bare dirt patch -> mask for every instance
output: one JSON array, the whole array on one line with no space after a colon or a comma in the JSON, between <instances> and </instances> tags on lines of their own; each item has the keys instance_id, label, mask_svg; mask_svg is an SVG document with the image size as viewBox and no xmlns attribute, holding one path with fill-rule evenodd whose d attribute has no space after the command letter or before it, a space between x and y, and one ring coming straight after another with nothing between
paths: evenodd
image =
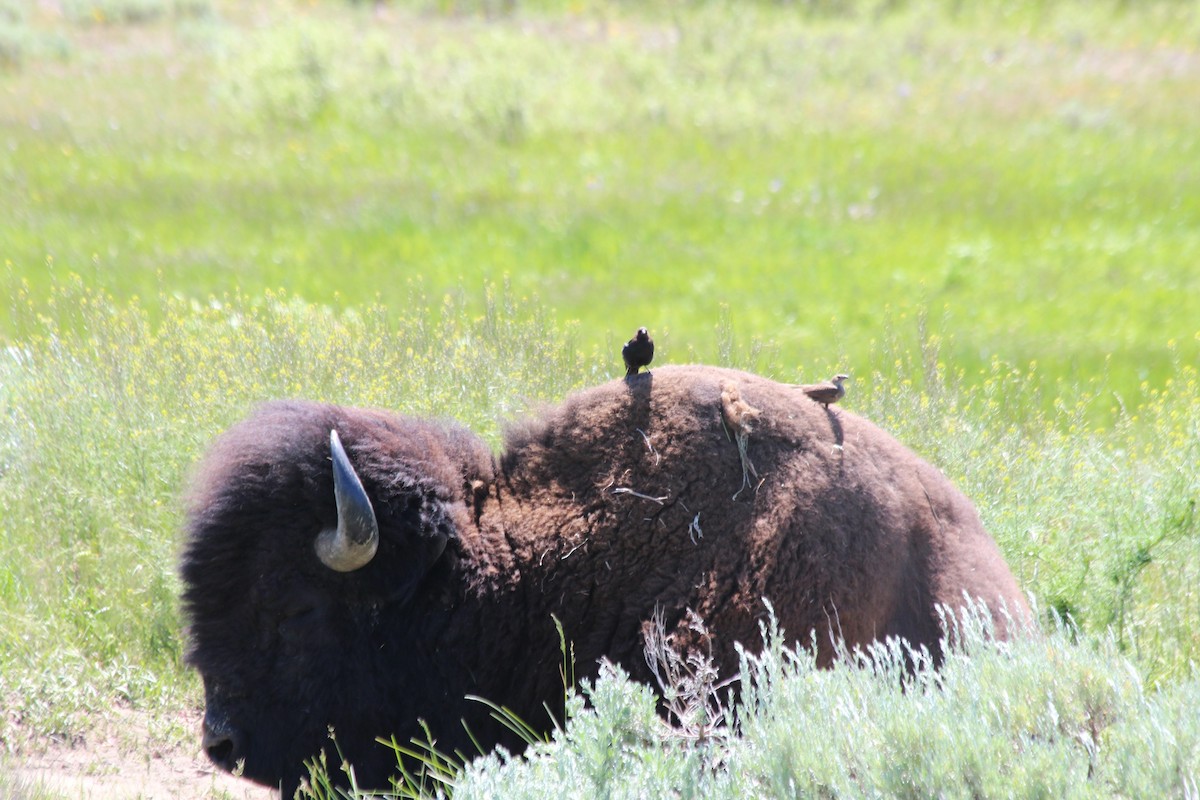
<instances>
[{"instance_id":1,"label":"bare dirt patch","mask_svg":"<svg viewBox=\"0 0 1200 800\"><path fill-rule=\"evenodd\" d=\"M73 800L172 800L183 798L202 800L267 800L278 796L276 792L216 770L200 752L196 738L189 741L152 732L163 728L163 720L151 719L149 712L117 710L75 742L29 742L0 759L0 794L15 792L15 797L50 798L64 797ZM165 722L198 731L200 711L179 712L177 719Z\"/></svg>"}]
</instances>

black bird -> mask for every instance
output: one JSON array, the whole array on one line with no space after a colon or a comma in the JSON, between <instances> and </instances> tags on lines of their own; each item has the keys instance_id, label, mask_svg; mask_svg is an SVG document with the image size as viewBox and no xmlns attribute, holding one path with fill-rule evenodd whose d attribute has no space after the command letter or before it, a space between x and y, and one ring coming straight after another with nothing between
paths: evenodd
<instances>
[{"instance_id":1,"label":"black bird","mask_svg":"<svg viewBox=\"0 0 1200 800\"><path fill-rule=\"evenodd\" d=\"M627 370L626 376L637 375L641 367L649 365L653 358L654 350L654 344L645 327L640 327L635 336L625 344L622 350L622 354Z\"/></svg>"}]
</instances>

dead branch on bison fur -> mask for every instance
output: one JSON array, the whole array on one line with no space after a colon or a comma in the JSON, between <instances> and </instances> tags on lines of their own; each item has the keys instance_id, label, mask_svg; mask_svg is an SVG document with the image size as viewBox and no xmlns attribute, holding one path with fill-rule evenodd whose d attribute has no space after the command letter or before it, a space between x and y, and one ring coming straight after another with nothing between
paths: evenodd
<instances>
[{"instance_id":1,"label":"dead branch on bison fur","mask_svg":"<svg viewBox=\"0 0 1200 800\"><path fill-rule=\"evenodd\" d=\"M638 428L636 430L643 438L649 452L655 456L655 464L658 465L661 460L661 456L652 445L650 438L644 431Z\"/></svg>"},{"instance_id":2,"label":"dead branch on bison fur","mask_svg":"<svg viewBox=\"0 0 1200 800\"><path fill-rule=\"evenodd\" d=\"M657 503L662 506L669 498L669 494L659 497L655 497L647 495L626 487L616 487L611 490L611 494L627 494L637 498Z\"/></svg>"},{"instance_id":3,"label":"dead branch on bison fur","mask_svg":"<svg viewBox=\"0 0 1200 800\"><path fill-rule=\"evenodd\" d=\"M748 454L749 437L761 416L761 411L752 406L741 397L737 385L728 381L721 381L721 419L727 436L733 430L733 438L736 443L741 464L743 477L742 485L733 496L731 500L736 501L741 492L751 485L751 476L757 480L759 476ZM760 479L758 484L754 485L755 494L764 481Z\"/></svg>"},{"instance_id":4,"label":"dead branch on bison fur","mask_svg":"<svg viewBox=\"0 0 1200 800\"><path fill-rule=\"evenodd\" d=\"M672 718L678 723L674 730L677 736L699 743L714 740L725 740L731 736L731 713L719 693L740 679L737 675L722 681L712 656L712 637L700 617L691 609L687 610L686 628L697 635L704 644L705 652L692 648L682 655L674 646L674 635L667 634L662 609L657 608L652 619L643 624L644 651L647 664L659 685L668 716L668 723Z\"/></svg>"},{"instance_id":5,"label":"dead branch on bison fur","mask_svg":"<svg viewBox=\"0 0 1200 800\"><path fill-rule=\"evenodd\" d=\"M755 495L765 479L761 479L748 455L748 446L749 436L745 433L738 433L736 439L743 475L743 483L737 492L733 495L732 500L736 501L741 492L751 485L750 476L759 479L758 483L753 485Z\"/></svg>"}]
</instances>

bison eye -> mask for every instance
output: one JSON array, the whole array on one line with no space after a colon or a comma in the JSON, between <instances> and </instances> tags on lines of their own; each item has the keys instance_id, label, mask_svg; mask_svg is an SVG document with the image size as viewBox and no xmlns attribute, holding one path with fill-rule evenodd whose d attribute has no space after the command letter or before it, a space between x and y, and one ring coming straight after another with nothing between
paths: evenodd
<instances>
[{"instance_id":1,"label":"bison eye","mask_svg":"<svg viewBox=\"0 0 1200 800\"><path fill-rule=\"evenodd\" d=\"M312 633L317 628L322 616L320 608L310 606L288 611L278 623L278 631L282 639L291 642L298 642L312 638Z\"/></svg>"}]
</instances>

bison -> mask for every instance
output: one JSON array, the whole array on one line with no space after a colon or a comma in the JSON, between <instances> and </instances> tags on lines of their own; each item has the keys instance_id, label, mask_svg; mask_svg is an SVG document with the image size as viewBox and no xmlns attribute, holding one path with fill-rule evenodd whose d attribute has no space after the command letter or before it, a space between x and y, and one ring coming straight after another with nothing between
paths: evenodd
<instances>
[{"instance_id":1,"label":"bison","mask_svg":"<svg viewBox=\"0 0 1200 800\"><path fill-rule=\"evenodd\" d=\"M572 645L580 679L594 673L605 657L639 680L652 680L643 650L643 626L658 614L687 646L691 611L706 622L712 656L726 676L737 670L736 641L754 648L768 600L789 639L815 647L821 664L833 660L839 641L853 648L893 636L938 653L943 633L939 605L961 609L970 597L990 610L1002 637L1029 611L1021 591L972 505L942 474L871 423L849 412L822 407L791 386L739 371L701 366L668 366L579 392L510 431L500 454L464 427L378 411L294 401L269 403L219 437L195 472L181 569L190 642L188 658L205 682L204 749L215 764L293 795L310 758L330 745L329 730L362 786L387 787L397 755L376 738L432 739L445 752L522 746L474 695L506 707L536 728L547 729L563 701L563 637Z\"/></svg>"}]
</instances>

